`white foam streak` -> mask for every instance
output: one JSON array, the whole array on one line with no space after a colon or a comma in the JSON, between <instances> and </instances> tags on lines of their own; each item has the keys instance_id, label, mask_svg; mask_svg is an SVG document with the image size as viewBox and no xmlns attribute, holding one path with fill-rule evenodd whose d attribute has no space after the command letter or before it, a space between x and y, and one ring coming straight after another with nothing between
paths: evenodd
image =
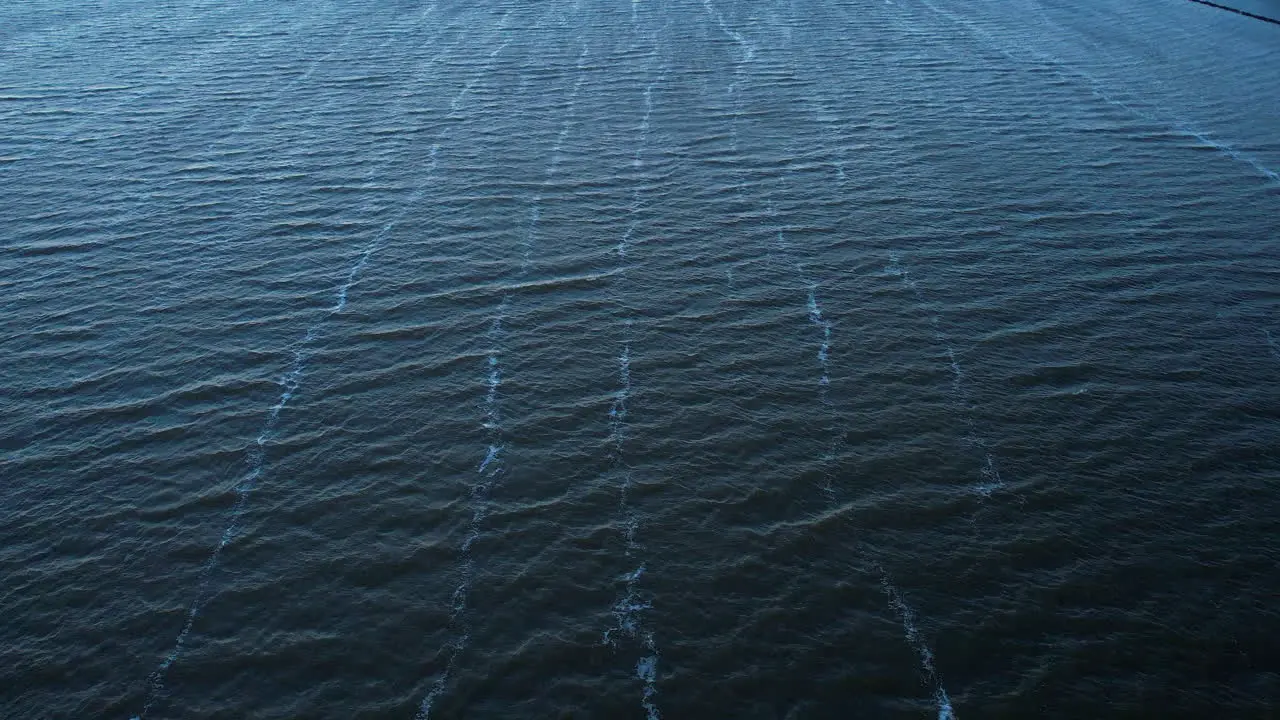
<instances>
[{"instance_id":1,"label":"white foam streak","mask_svg":"<svg viewBox=\"0 0 1280 720\"><path fill-rule=\"evenodd\" d=\"M654 634L643 627L643 613L652 608L652 604L643 598L639 583L646 566L641 565L634 571L623 575L620 579L624 584L624 593L611 609L615 619L615 625L604 633L603 640L605 644L616 648L618 634L632 639L638 639L645 653L637 662L635 668L636 676L642 683L641 705L649 720L659 720L661 715L656 703L659 655ZM628 546L633 545L629 538Z\"/></svg>"},{"instance_id":2,"label":"white foam streak","mask_svg":"<svg viewBox=\"0 0 1280 720\"><path fill-rule=\"evenodd\" d=\"M711 0L703 0L704 7L709 16L714 20L721 32L730 38L738 47L741 53L740 59L735 64L732 79L725 92L732 97L732 105L730 125L730 149L734 156L738 156L739 140L737 127L741 118L741 101L738 89L743 71L755 56L755 47L747 41L746 37L728 25L720 11ZM745 191L744 183L738 182L736 190L740 201Z\"/></svg>"},{"instance_id":3,"label":"white foam streak","mask_svg":"<svg viewBox=\"0 0 1280 720\"><path fill-rule=\"evenodd\" d=\"M715 21L722 33L731 38L734 43L738 45L743 54L742 63L750 62L754 58L755 48L743 35L728 25L720 11L711 0L703 0L703 6Z\"/></svg>"},{"instance_id":4,"label":"white foam streak","mask_svg":"<svg viewBox=\"0 0 1280 720\"><path fill-rule=\"evenodd\" d=\"M934 656L917 625L915 612L905 600L901 593L892 583L884 570L880 568L882 588L886 595L890 606L898 616L903 628L907 642L916 652L919 658L921 671L933 694L938 711L937 720L958 720L953 708L948 694L942 685L934 663Z\"/></svg>"},{"instance_id":5,"label":"white foam streak","mask_svg":"<svg viewBox=\"0 0 1280 720\"><path fill-rule=\"evenodd\" d=\"M173 648L148 679L148 688L142 712L134 716L134 720L143 720L150 712L163 688L168 671L181 655L196 619L209 600L212 574L219 565L222 551L235 537L252 492L265 470L265 448L284 410L299 389L311 348L327 321L345 309L350 294L373 255L382 247L387 237L414 205L421 200L436 171L439 143L432 145L429 165L417 188L401 205L397 213L366 245L350 268L344 281L336 288L334 304L328 308L309 326L300 342L295 345L290 369L279 381L282 391L278 400L270 409L254 444L247 453L248 471L236 488L237 498L230 520L213 552L201 571L195 599L189 607L186 621L175 641Z\"/></svg>"},{"instance_id":6,"label":"white foam streak","mask_svg":"<svg viewBox=\"0 0 1280 720\"><path fill-rule=\"evenodd\" d=\"M585 61L589 53L589 47L584 43L582 47L575 66L576 72L575 81L567 102L566 118L562 125L552 152L552 157L548 170L548 176L556 173L561 160L564 144L572 128L573 118L581 88L585 80Z\"/></svg>"},{"instance_id":7,"label":"white foam streak","mask_svg":"<svg viewBox=\"0 0 1280 720\"><path fill-rule=\"evenodd\" d=\"M817 354L821 375L819 379L819 390L822 401L827 402L827 390L830 384L829 370L830 348L833 332L833 326L822 314L817 295L818 285L807 278L803 263L795 262L795 273L809 289L806 299L809 320L821 330L822 336ZM782 252L788 251L790 246L786 239L784 228L780 226L775 232L775 246ZM778 216L774 202L770 200L767 206L769 217L776 222Z\"/></svg>"},{"instance_id":8,"label":"white foam streak","mask_svg":"<svg viewBox=\"0 0 1280 720\"><path fill-rule=\"evenodd\" d=\"M656 684L658 673L657 666L659 658L652 632L646 632L644 638L645 649L650 653L637 661L636 670L637 677L644 683L641 703L646 713L647 720L660 720L661 715L654 699L657 693Z\"/></svg>"},{"instance_id":9,"label":"white foam streak","mask_svg":"<svg viewBox=\"0 0 1280 720\"><path fill-rule=\"evenodd\" d=\"M573 127L577 100L586 75L585 61L589 53L589 48L584 41L575 65L576 71L575 80L566 102L565 116L552 149L550 158L541 187L531 200L528 223L523 246L523 255L521 265L521 274L527 274L531 268L533 247L536 243L538 227L541 215L541 205L544 194L550 190L562 159L564 145Z\"/></svg>"},{"instance_id":10,"label":"white foam streak","mask_svg":"<svg viewBox=\"0 0 1280 720\"><path fill-rule=\"evenodd\" d=\"M633 571L621 576L622 592L612 609L615 624L603 633L603 642L616 649L619 636L639 641L644 653L635 666L636 677L642 683L641 706L648 720L660 720L661 715L656 702L659 656L654 633L644 627L644 613L653 607L640 589L640 580L647 567L642 563ZM624 447L628 415L627 404L632 388L631 357L632 318L624 320L624 337L617 363L618 385L609 413L611 425L612 464L614 471L621 473L622 481L619 491L619 514L624 523L625 553L629 558L640 549L637 539L640 524L638 516L629 506L629 493L632 483L632 471L625 464ZM654 107L653 98L654 87L665 81L665 70L646 86L643 94L644 110L637 128L636 148L633 155L633 167L640 168L648 145L651 119ZM617 244L617 274L622 281L626 279L625 257L633 236L639 225L639 214L644 204L638 177L633 187L627 227ZM658 41L655 36L651 59L658 56ZM625 306L615 296L615 302L625 310Z\"/></svg>"},{"instance_id":11,"label":"white foam streak","mask_svg":"<svg viewBox=\"0 0 1280 720\"><path fill-rule=\"evenodd\" d=\"M630 343L626 342L619 360L619 387L615 392L615 397L609 412L611 424L611 437L616 452L620 453L623 442L627 411L627 401L631 390L630 371Z\"/></svg>"},{"instance_id":12,"label":"white foam streak","mask_svg":"<svg viewBox=\"0 0 1280 720\"><path fill-rule=\"evenodd\" d=\"M451 644L445 666L420 704L415 716L416 720L427 720L435 702L446 690L459 656L467 648L470 632L467 617L468 599L474 574L473 546L480 537L492 492L505 473L500 454L505 449L501 442L500 403L499 391L502 379L500 357L503 330L502 325L510 306L510 297L506 296L499 307L488 332L491 348L486 358L484 369L486 389L483 411L483 425L489 436L489 443L476 471L479 478L471 487L470 500L472 514L466 535L459 547L461 572L459 583L453 594L449 626L461 628L458 636Z\"/></svg>"},{"instance_id":13,"label":"white foam streak","mask_svg":"<svg viewBox=\"0 0 1280 720\"><path fill-rule=\"evenodd\" d=\"M998 470L995 458L989 449L988 443L978 434L969 393L963 381L964 371L946 333L942 331L939 316L927 303L922 292L906 267L902 265L900 253L890 251L890 266L885 268L886 272L899 278L902 284L912 292L919 310L925 314L932 328L935 340L944 350L951 375L952 392L961 407L963 418L968 430L963 439L978 450L984 456L979 471L980 481L971 487L971 491L988 498L994 491L1004 487L1004 483Z\"/></svg>"},{"instance_id":14,"label":"white foam streak","mask_svg":"<svg viewBox=\"0 0 1280 720\"><path fill-rule=\"evenodd\" d=\"M822 376L819 382L823 388L829 386L829 352L832 333L832 324L823 317L817 298L815 285L810 291L807 299L810 321L821 329L823 335L822 340L817 356L820 365L822 369Z\"/></svg>"},{"instance_id":15,"label":"white foam streak","mask_svg":"<svg viewBox=\"0 0 1280 720\"><path fill-rule=\"evenodd\" d=\"M501 370L501 349L503 345L503 325L513 302L510 294L504 296L496 311L488 333L490 345L485 364L485 394L482 426L488 433L489 443L477 469L478 478L471 490L472 515L466 536L459 548L462 570L460 582L455 590L450 625L462 628L458 638L453 642L444 668L420 704L414 720L428 720L434 703L446 690L459 656L466 648L469 640L468 601L475 565L472 547L480 537L483 523L488 513L491 494L506 472L500 457L505 448L501 441L502 429L500 406ZM560 163L564 145L573 126L573 112L586 75L585 61L590 50L584 42L577 63L577 76L567 101L567 112L552 150L541 192L532 199L520 273L525 275L530 268L532 251L541 214L542 193L550 186ZM479 77L462 89L455 101L460 103ZM489 56L494 59L509 43L504 43Z\"/></svg>"},{"instance_id":16,"label":"white foam streak","mask_svg":"<svg viewBox=\"0 0 1280 720\"><path fill-rule=\"evenodd\" d=\"M181 656L196 619L203 610L210 598L212 576L220 563L222 551L236 536L252 492L266 469L265 449L283 412L300 387L312 346L326 322L346 307L349 294L373 255L382 247L386 238L413 205L420 200L436 168L436 147L432 148L430 167L422 183L402 205L398 212L366 245L348 271L346 278L336 289L334 304L325 310L308 328L293 350L290 369L277 381L282 390L277 402L270 407L262 427L246 457L249 469L236 487L237 499L220 540L201 570L197 584L196 596L188 608L187 618L169 653L149 676L143 709L133 720L142 720L147 717L163 689L168 671Z\"/></svg>"},{"instance_id":17,"label":"white foam streak","mask_svg":"<svg viewBox=\"0 0 1280 720\"><path fill-rule=\"evenodd\" d=\"M382 245L385 238L423 194L421 189L410 196L395 219L388 223L367 245L351 268L346 279L335 292L335 302L307 330L300 342L295 346L290 369L277 381L282 391L276 403L269 409L266 420L247 455L248 471L236 488L237 500L231 512L231 518L212 554L201 571L196 598L189 607L187 620L177 638L174 647L148 679L148 691L142 712L134 717L139 720L147 716L163 688L167 671L180 657L195 620L208 602L212 575L219 564L222 551L235 536L252 492L265 470L265 447L272 435L281 415L299 388L310 354L309 350L326 322L345 308L348 295L370 258Z\"/></svg>"},{"instance_id":18,"label":"white foam streak","mask_svg":"<svg viewBox=\"0 0 1280 720\"><path fill-rule=\"evenodd\" d=\"M429 717L435 702L445 691L459 656L465 649L469 640L469 632L462 632L450 645L450 649L445 668L421 702L415 720L425 720ZM463 582L455 591L452 598L450 618L451 624L465 623L465 612L467 605L467 593L473 571L473 564L469 556L462 564L462 572Z\"/></svg>"},{"instance_id":19,"label":"white foam streak","mask_svg":"<svg viewBox=\"0 0 1280 720\"><path fill-rule=\"evenodd\" d=\"M344 47L354 31L354 27L345 33L341 41L334 46L330 51L311 63L303 73L285 86L281 91L274 96L273 100L278 99L294 88L310 79L316 70ZM231 133L233 135L239 134L249 128L256 119L259 113L265 108L262 104L253 109ZM434 4L424 15L429 14L434 8ZM212 149L216 142L209 145L206 150Z\"/></svg>"},{"instance_id":20,"label":"white foam streak","mask_svg":"<svg viewBox=\"0 0 1280 720\"><path fill-rule=\"evenodd\" d=\"M656 82L647 85L644 92L644 99L645 109L638 127L639 139L632 161L633 167L638 169L643 167L643 155L648 142L653 106L653 91L655 84L661 84L665 79L665 72ZM632 198L628 211L631 218L625 231L615 248L620 261L624 260L639 223L638 215L643 206L639 185L632 188ZM625 268L619 267L620 272L625 272Z\"/></svg>"},{"instance_id":21,"label":"white foam streak","mask_svg":"<svg viewBox=\"0 0 1280 720\"><path fill-rule=\"evenodd\" d=\"M1280 183L1280 174L1263 165L1254 157L1237 149L1228 143L1212 139L1205 134L1194 130L1175 126L1176 131L1194 138L1211 147L1227 157L1247 165L1254 169L1257 173L1274 183Z\"/></svg>"}]
</instances>

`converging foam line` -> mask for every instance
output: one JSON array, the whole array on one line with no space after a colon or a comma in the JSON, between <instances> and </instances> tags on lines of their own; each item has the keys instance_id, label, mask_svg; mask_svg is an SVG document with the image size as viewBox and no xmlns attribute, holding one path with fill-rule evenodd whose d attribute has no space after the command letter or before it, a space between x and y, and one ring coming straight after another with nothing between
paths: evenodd
<instances>
[{"instance_id":1,"label":"converging foam line","mask_svg":"<svg viewBox=\"0 0 1280 720\"><path fill-rule=\"evenodd\" d=\"M642 562L637 568L619 578L623 585L622 593L612 609L615 625L604 632L603 643L617 648L616 636L621 635L640 642L644 654L636 661L635 674L642 684L640 704L648 720L660 720L661 714L656 702L659 654L654 632L644 626L643 613L653 606L645 599L639 585L647 566ZM632 389L631 352L633 320L628 316L624 321L622 347L617 363L618 388L609 411L612 443L612 471L622 474L618 510L624 524L625 555L629 558L641 548L637 538L640 520L628 503L633 474L625 462L624 447L628 419L627 404ZM637 169L643 166L654 108L653 89L665 81L665 66L656 79L647 84L643 93L643 112L637 128L637 139L632 164ZM626 280L625 261L628 247L639 225L639 214L644 204L639 184L633 186L627 225L616 246L619 284ZM658 60L660 44L655 34L651 62ZM621 308L625 308L614 289L613 300Z\"/></svg>"},{"instance_id":2,"label":"converging foam line","mask_svg":"<svg viewBox=\"0 0 1280 720\"><path fill-rule=\"evenodd\" d=\"M506 472L501 455L506 449L501 440L502 426L500 413L501 357L505 334L503 326L512 306L512 295L507 292L495 312L489 331L490 349L486 357L484 415L482 426L486 431L488 442L484 456L477 468L478 479L473 483L470 496L472 515L466 536L459 548L461 571L460 583L454 592L449 626L456 629L457 636L450 646L444 667L419 705L415 720L429 720L435 702L446 692L460 656L467 648L470 635L469 602L476 561L472 552L473 545L479 538L493 492ZM564 144L572 127L573 112L586 72L584 62L589 50L584 41L576 66L577 75L568 100L568 111L552 148L543 185L544 189L550 184L560 162ZM531 266L531 255L538 228L541 196L536 194L531 201L520 271L521 276L527 275ZM506 47L505 43L489 55L491 61ZM477 79L488 74L483 73L464 88L467 92Z\"/></svg>"},{"instance_id":3,"label":"converging foam line","mask_svg":"<svg viewBox=\"0 0 1280 720\"><path fill-rule=\"evenodd\" d=\"M163 691L169 670L180 658L198 617L210 600L213 574L220 564L222 552L237 534L251 495L266 469L265 451L283 412L300 388L313 345L328 320L345 309L349 294L372 256L381 248L386 238L424 194L426 185L435 169L435 148L433 148L431 165L421 184L402 204L394 217L382 227L365 246L349 269L346 278L335 290L334 304L328 308L308 327L300 341L294 346L289 370L277 381L282 390L277 401L269 410L266 418L245 459L249 468L235 488L237 498L230 514L230 518L213 551L202 567L198 577L195 598L188 607L186 619L175 640L172 648L148 678L142 711L133 716L134 720L145 720Z\"/></svg>"}]
</instances>

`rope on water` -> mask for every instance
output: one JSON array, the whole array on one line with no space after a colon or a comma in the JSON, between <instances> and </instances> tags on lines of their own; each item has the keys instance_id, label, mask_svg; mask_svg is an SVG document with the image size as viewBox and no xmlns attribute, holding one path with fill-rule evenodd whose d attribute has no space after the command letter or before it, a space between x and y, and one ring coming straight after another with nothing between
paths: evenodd
<instances>
[{"instance_id":1,"label":"rope on water","mask_svg":"<svg viewBox=\"0 0 1280 720\"><path fill-rule=\"evenodd\" d=\"M1280 25L1280 20L1239 9L1223 5L1207 0L1189 0L1192 2L1219 9L1231 12L1247 17L1274 24Z\"/></svg>"}]
</instances>

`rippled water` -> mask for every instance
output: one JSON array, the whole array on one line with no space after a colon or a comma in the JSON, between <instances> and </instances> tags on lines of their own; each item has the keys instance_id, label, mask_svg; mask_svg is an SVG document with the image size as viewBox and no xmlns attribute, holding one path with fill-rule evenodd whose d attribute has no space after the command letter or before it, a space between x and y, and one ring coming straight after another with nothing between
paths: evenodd
<instances>
[{"instance_id":1,"label":"rippled water","mask_svg":"<svg viewBox=\"0 0 1280 720\"><path fill-rule=\"evenodd\" d=\"M17 718L634 718L1273 717L1280 688L1277 478L1280 474L1280 29L1190 2L882 0L552 0L536 3L405 0L106 0L75 4L35 0L0 7L0 160L4 376L0 398L0 715ZM1240 4L1275 16L1268 0Z\"/></svg>"}]
</instances>

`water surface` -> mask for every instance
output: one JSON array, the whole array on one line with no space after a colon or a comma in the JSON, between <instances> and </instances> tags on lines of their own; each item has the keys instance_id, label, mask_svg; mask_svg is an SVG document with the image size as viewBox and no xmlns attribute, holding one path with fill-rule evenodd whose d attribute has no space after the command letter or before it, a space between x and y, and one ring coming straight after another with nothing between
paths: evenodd
<instances>
[{"instance_id":1,"label":"water surface","mask_svg":"<svg viewBox=\"0 0 1280 720\"><path fill-rule=\"evenodd\" d=\"M658 0L575 2L101 0L72 7L38 0L0 8L0 278L5 368L0 405L0 715L29 718L985 718L1272 717L1280 686L1276 479L1280 471L1280 247L1280 32L1270 25L1184 1Z\"/></svg>"}]
</instances>

